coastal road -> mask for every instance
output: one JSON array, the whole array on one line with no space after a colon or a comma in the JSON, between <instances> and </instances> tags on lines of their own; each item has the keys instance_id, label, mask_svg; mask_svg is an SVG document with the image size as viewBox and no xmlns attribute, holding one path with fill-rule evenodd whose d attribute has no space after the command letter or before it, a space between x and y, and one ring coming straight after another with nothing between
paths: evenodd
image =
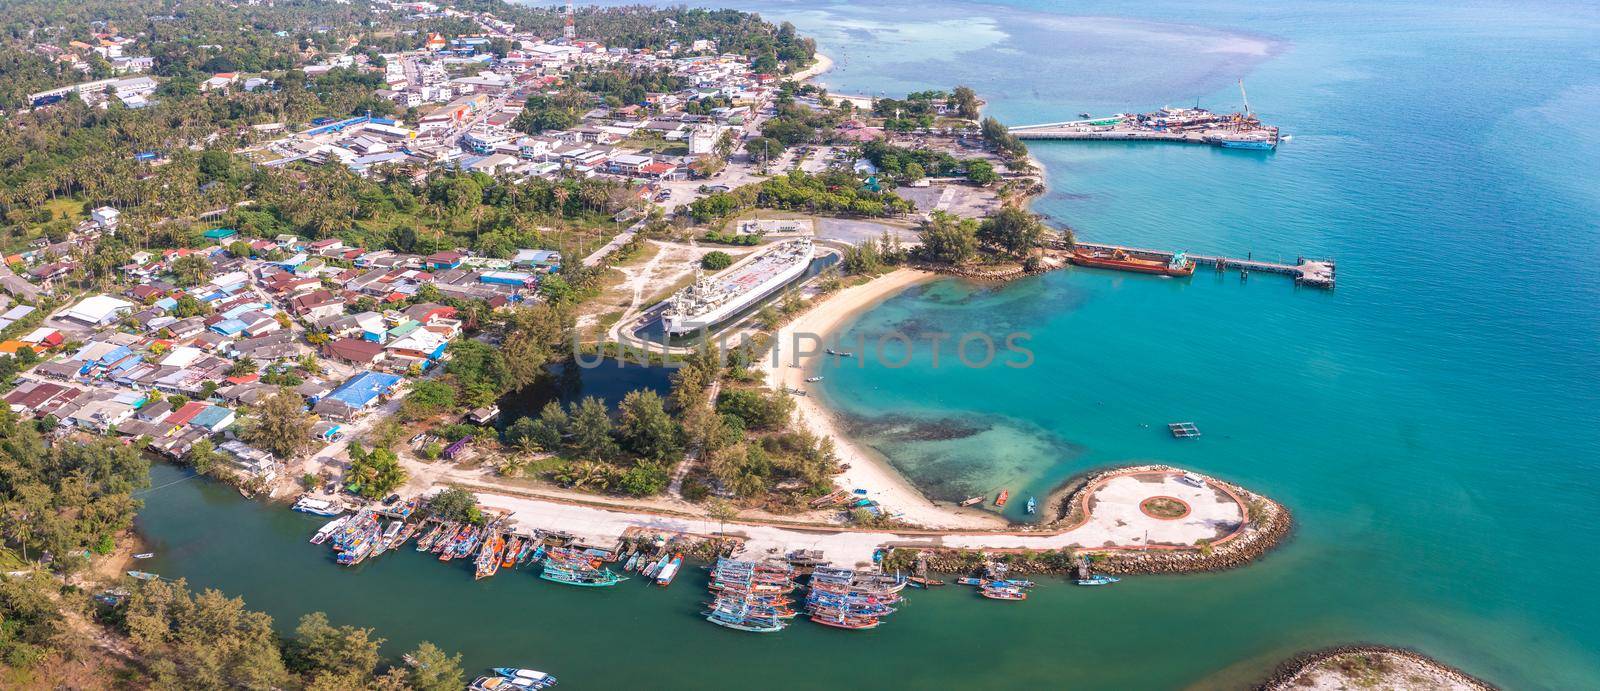
<instances>
[{"instance_id":1,"label":"coastal road","mask_svg":"<svg viewBox=\"0 0 1600 691\"><path fill-rule=\"evenodd\" d=\"M501 493L482 485L469 485L485 508L510 512L510 520L520 527L568 532L591 544L610 544L632 526L655 531L706 535L723 534L745 538L745 555L780 554L797 549L821 550L834 563L869 564L874 551L885 546L934 546L958 549L1017 549L1050 550L1086 546L1109 549L1168 549L1193 546L1206 539L1218 544L1241 534L1245 522L1245 509L1238 497L1220 485L1193 486L1183 481L1178 471L1142 470L1109 476L1087 490L1090 515L1079 525L1053 532L870 530L733 521L722 526L706 515L657 513ZM1159 519L1144 513L1143 502L1156 496L1176 499L1187 505L1190 513L1175 519Z\"/></svg>"}]
</instances>

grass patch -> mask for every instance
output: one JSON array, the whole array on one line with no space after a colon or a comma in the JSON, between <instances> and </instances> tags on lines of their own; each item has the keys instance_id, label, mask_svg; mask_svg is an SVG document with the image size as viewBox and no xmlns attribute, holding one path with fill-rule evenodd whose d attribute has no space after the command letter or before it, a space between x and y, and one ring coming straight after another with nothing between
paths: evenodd
<instances>
[{"instance_id":1,"label":"grass patch","mask_svg":"<svg viewBox=\"0 0 1600 691\"><path fill-rule=\"evenodd\" d=\"M0 571L7 572L25 570L29 568L29 564L25 561L13 550L9 548L0 548Z\"/></svg>"}]
</instances>

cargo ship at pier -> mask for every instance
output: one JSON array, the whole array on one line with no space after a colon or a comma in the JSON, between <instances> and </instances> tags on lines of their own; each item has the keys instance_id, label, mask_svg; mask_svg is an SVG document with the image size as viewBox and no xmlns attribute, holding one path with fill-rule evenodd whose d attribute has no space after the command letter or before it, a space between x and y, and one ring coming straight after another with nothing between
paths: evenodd
<instances>
[{"instance_id":1,"label":"cargo ship at pier","mask_svg":"<svg viewBox=\"0 0 1600 691\"><path fill-rule=\"evenodd\" d=\"M1179 277L1192 276L1196 265L1181 252L1174 253L1169 260L1140 258L1118 248L1108 251L1079 249L1074 249L1071 260L1074 264L1081 266Z\"/></svg>"},{"instance_id":2,"label":"cargo ship at pier","mask_svg":"<svg viewBox=\"0 0 1600 691\"><path fill-rule=\"evenodd\" d=\"M663 327L667 335L682 335L709 328L737 314L742 310L777 292L806 271L815 255L811 239L803 238L776 244L738 262L721 272L709 277L700 277L691 285L674 294L662 319Z\"/></svg>"}]
</instances>

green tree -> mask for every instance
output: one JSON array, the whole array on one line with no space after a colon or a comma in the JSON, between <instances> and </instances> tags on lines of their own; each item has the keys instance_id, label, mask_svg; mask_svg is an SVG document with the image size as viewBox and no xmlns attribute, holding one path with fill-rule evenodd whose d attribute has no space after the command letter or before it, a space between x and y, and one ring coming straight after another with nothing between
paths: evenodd
<instances>
[{"instance_id":1,"label":"green tree","mask_svg":"<svg viewBox=\"0 0 1600 691\"><path fill-rule=\"evenodd\" d=\"M458 653L452 657L430 642L423 641L409 654L410 664L406 679L407 686L416 691L456 691L466 686L465 674L461 664L462 656Z\"/></svg>"},{"instance_id":2,"label":"green tree","mask_svg":"<svg viewBox=\"0 0 1600 691\"><path fill-rule=\"evenodd\" d=\"M399 463L397 455L391 449L380 447L365 451L359 444L352 442L349 446L351 464L347 474L347 481L358 486L361 495L370 499L382 498L405 483L407 479L407 473Z\"/></svg>"},{"instance_id":3,"label":"green tree","mask_svg":"<svg viewBox=\"0 0 1600 691\"><path fill-rule=\"evenodd\" d=\"M1025 255L1038 246L1044 234L1044 226L1036 215L1015 207L1007 207L980 223L977 232L977 238L982 242L1017 256Z\"/></svg>"},{"instance_id":4,"label":"green tree","mask_svg":"<svg viewBox=\"0 0 1600 691\"><path fill-rule=\"evenodd\" d=\"M350 626L334 627L323 612L313 612L302 617L295 630L294 640L289 650L290 668L308 675L314 684L333 682L338 683L354 681L359 685L371 678L380 660L379 649L384 640L371 638L372 630Z\"/></svg>"},{"instance_id":5,"label":"green tree","mask_svg":"<svg viewBox=\"0 0 1600 691\"><path fill-rule=\"evenodd\" d=\"M711 251L701 258L701 267L706 270L711 271L719 271L728 267L733 263L733 258L725 252L719 251Z\"/></svg>"},{"instance_id":6,"label":"green tree","mask_svg":"<svg viewBox=\"0 0 1600 691\"><path fill-rule=\"evenodd\" d=\"M954 108L958 117L970 120L977 120L980 114L979 101L973 89L966 86L957 86L953 91L947 104Z\"/></svg>"},{"instance_id":7,"label":"green tree","mask_svg":"<svg viewBox=\"0 0 1600 691\"><path fill-rule=\"evenodd\" d=\"M968 180L977 184L986 186L999 181L1000 177L991 164L978 158L966 162L967 174L966 176Z\"/></svg>"},{"instance_id":8,"label":"green tree","mask_svg":"<svg viewBox=\"0 0 1600 691\"><path fill-rule=\"evenodd\" d=\"M455 387L446 383L435 381L419 381L412 386L411 390L402 402L399 413L402 418L409 421L424 420L455 409L457 402L457 392Z\"/></svg>"},{"instance_id":9,"label":"green tree","mask_svg":"<svg viewBox=\"0 0 1600 691\"><path fill-rule=\"evenodd\" d=\"M977 222L970 219L964 219L936 210L930 217L922 222L918 231L922 242L921 252L928 261L950 264L959 264L970 260L975 256L977 247Z\"/></svg>"},{"instance_id":10,"label":"green tree","mask_svg":"<svg viewBox=\"0 0 1600 691\"><path fill-rule=\"evenodd\" d=\"M255 407L242 426L241 436L245 441L269 451L283 459L293 458L308 449L314 443L311 432L314 424L311 415L305 410L302 398L289 389L280 389L277 393L267 398Z\"/></svg>"},{"instance_id":11,"label":"green tree","mask_svg":"<svg viewBox=\"0 0 1600 691\"><path fill-rule=\"evenodd\" d=\"M636 390L625 395L619 408L618 433L624 447L641 457L656 461L675 460L682 452L681 430L676 422L665 411L664 403L660 396L651 390Z\"/></svg>"},{"instance_id":12,"label":"green tree","mask_svg":"<svg viewBox=\"0 0 1600 691\"><path fill-rule=\"evenodd\" d=\"M476 495L469 491L455 487L448 487L433 496L428 503L429 511L432 517L447 521L482 523L483 517Z\"/></svg>"},{"instance_id":13,"label":"green tree","mask_svg":"<svg viewBox=\"0 0 1600 691\"><path fill-rule=\"evenodd\" d=\"M600 399L591 396L572 406L568 416L572 448L587 457L599 460L614 458L620 450L612 435L612 424L605 405Z\"/></svg>"},{"instance_id":14,"label":"green tree","mask_svg":"<svg viewBox=\"0 0 1600 691\"><path fill-rule=\"evenodd\" d=\"M173 273L175 286L187 288L198 285L203 282L212 270L212 265L205 257L199 254L188 254L172 261L168 269Z\"/></svg>"},{"instance_id":15,"label":"green tree","mask_svg":"<svg viewBox=\"0 0 1600 691\"><path fill-rule=\"evenodd\" d=\"M658 462L644 461L624 473L618 483L618 488L629 495L641 497L659 494L667 488L670 480L666 466Z\"/></svg>"}]
</instances>

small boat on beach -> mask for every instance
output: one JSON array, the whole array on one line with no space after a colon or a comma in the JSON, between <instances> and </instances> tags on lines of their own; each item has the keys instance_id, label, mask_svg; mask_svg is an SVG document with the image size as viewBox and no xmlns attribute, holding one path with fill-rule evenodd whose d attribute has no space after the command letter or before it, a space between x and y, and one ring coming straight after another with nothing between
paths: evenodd
<instances>
[{"instance_id":1,"label":"small boat on beach","mask_svg":"<svg viewBox=\"0 0 1600 691\"><path fill-rule=\"evenodd\" d=\"M150 552L134 554L133 558L139 560L153 558L156 554Z\"/></svg>"},{"instance_id":2,"label":"small boat on beach","mask_svg":"<svg viewBox=\"0 0 1600 691\"><path fill-rule=\"evenodd\" d=\"M151 581L160 579L160 576L156 574L148 572L134 570L132 571L126 571L127 575L135 579Z\"/></svg>"},{"instance_id":3,"label":"small boat on beach","mask_svg":"<svg viewBox=\"0 0 1600 691\"><path fill-rule=\"evenodd\" d=\"M983 503L984 497L980 495L971 497L959 502L959 506L965 507L977 505Z\"/></svg>"},{"instance_id":4,"label":"small boat on beach","mask_svg":"<svg viewBox=\"0 0 1600 691\"><path fill-rule=\"evenodd\" d=\"M1120 582L1120 578L1103 574L1093 574L1086 578L1075 579L1075 584L1082 586L1098 586L1107 585Z\"/></svg>"},{"instance_id":5,"label":"small boat on beach","mask_svg":"<svg viewBox=\"0 0 1600 691\"><path fill-rule=\"evenodd\" d=\"M1009 490L1002 490L997 496L994 502L994 506L998 508L1000 507L1004 507L1009 499Z\"/></svg>"}]
</instances>

